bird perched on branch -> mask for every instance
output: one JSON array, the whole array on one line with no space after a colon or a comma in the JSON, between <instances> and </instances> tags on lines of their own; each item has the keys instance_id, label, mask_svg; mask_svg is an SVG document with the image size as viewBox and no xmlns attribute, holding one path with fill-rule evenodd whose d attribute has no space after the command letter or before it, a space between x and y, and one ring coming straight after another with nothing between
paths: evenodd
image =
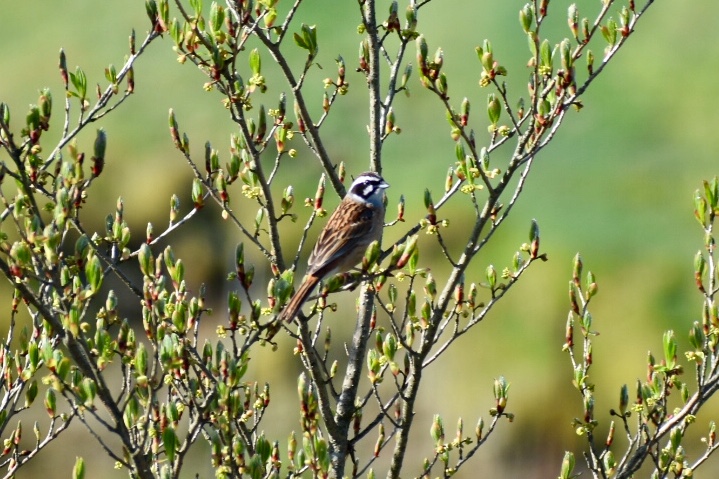
<instances>
[{"instance_id":1,"label":"bird perched on branch","mask_svg":"<svg viewBox=\"0 0 719 479\"><path fill-rule=\"evenodd\" d=\"M367 248L373 241L380 240L384 223L385 209L383 199L384 190L390 186L375 172L364 172L354 180L345 196L332 214L319 236L308 261L308 268L305 278L278 317L285 321L290 321L295 317L313 289L322 279L330 275L348 271L362 259Z\"/></svg>"}]
</instances>

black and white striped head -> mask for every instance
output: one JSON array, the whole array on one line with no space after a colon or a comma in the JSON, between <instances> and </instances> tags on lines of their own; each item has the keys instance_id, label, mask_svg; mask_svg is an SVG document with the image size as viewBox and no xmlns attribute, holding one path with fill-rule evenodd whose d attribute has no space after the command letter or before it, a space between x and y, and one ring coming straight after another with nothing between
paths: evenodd
<instances>
[{"instance_id":1,"label":"black and white striped head","mask_svg":"<svg viewBox=\"0 0 719 479\"><path fill-rule=\"evenodd\" d=\"M389 187L389 184L385 182L381 176L373 172L365 172L356 177L351 185L347 194L351 197L357 200L371 203L378 206L383 204L383 190Z\"/></svg>"}]
</instances>

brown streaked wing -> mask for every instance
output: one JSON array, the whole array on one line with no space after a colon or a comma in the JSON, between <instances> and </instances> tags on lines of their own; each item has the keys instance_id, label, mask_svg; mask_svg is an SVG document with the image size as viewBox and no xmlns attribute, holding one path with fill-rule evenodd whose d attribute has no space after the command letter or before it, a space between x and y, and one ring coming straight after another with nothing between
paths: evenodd
<instances>
[{"instance_id":1,"label":"brown streaked wing","mask_svg":"<svg viewBox=\"0 0 719 479\"><path fill-rule=\"evenodd\" d=\"M333 269L332 265L336 259L350 254L356 246L356 239L367 234L372 227L373 208L369 205L350 200L343 200L331 216L319 236L308 262L309 267L308 274L323 276Z\"/></svg>"}]
</instances>

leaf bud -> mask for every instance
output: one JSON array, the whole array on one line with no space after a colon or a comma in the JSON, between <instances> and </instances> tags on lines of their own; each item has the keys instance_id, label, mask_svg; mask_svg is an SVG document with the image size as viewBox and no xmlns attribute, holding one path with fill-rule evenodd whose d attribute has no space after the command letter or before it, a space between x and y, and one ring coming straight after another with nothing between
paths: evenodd
<instances>
[{"instance_id":1,"label":"leaf bud","mask_svg":"<svg viewBox=\"0 0 719 479\"><path fill-rule=\"evenodd\" d=\"M519 17L520 19L520 23L525 33L529 33L532 27L533 19L533 12L532 8L529 4L525 4L523 8L520 11Z\"/></svg>"}]
</instances>

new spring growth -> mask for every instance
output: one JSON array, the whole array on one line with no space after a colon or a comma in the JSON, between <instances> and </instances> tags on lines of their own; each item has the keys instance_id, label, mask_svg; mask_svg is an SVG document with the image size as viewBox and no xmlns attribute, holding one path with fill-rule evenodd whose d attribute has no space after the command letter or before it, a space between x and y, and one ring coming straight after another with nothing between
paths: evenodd
<instances>
[{"instance_id":1,"label":"new spring growth","mask_svg":"<svg viewBox=\"0 0 719 479\"><path fill-rule=\"evenodd\" d=\"M345 78L346 70L345 61L341 55L335 60L338 68L338 77L335 86L337 87L339 94L343 95L347 93L347 87L350 85L345 83Z\"/></svg>"},{"instance_id":2,"label":"new spring growth","mask_svg":"<svg viewBox=\"0 0 719 479\"><path fill-rule=\"evenodd\" d=\"M627 410L629 402L629 396L628 387L625 383L620 389L619 410L619 415L623 417L627 417Z\"/></svg>"},{"instance_id":3,"label":"new spring growth","mask_svg":"<svg viewBox=\"0 0 719 479\"><path fill-rule=\"evenodd\" d=\"M436 225L437 220L436 213L434 205L432 198L431 193L429 189L425 189L424 196L424 205L428 212L427 217L429 224L433 226Z\"/></svg>"},{"instance_id":4,"label":"new spring growth","mask_svg":"<svg viewBox=\"0 0 719 479\"><path fill-rule=\"evenodd\" d=\"M560 44L560 49L562 69L564 70L565 80L566 84L571 83L573 76L573 61L571 45L569 40L565 38Z\"/></svg>"},{"instance_id":5,"label":"new spring growth","mask_svg":"<svg viewBox=\"0 0 719 479\"><path fill-rule=\"evenodd\" d=\"M534 218L531 223L529 236L530 242L530 247L529 251L531 259L536 259L538 255L540 238L538 224Z\"/></svg>"},{"instance_id":6,"label":"new spring growth","mask_svg":"<svg viewBox=\"0 0 719 479\"><path fill-rule=\"evenodd\" d=\"M432 306L429 299L425 297L425 300L421 308L420 314L421 318L420 326L424 329L429 326L430 320L432 313Z\"/></svg>"},{"instance_id":7,"label":"new spring growth","mask_svg":"<svg viewBox=\"0 0 719 479\"><path fill-rule=\"evenodd\" d=\"M715 177L710 181L703 181L704 193L710 208L711 218L713 218L717 213L717 208L719 201L719 177Z\"/></svg>"},{"instance_id":8,"label":"new spring growth","mask_svg":"<svg viewBox=\"0 0 719 479\"><path fill-rule=\"evenodd\" d=\"M455 309L455 313L460 313L462 309L464 302L464 275L462 275L461 279L455 287L454 291Z\"/></svg>"},{"instance_id":9,"label":"new spring growth","mask_svg":"<svg viewBox=\"0 0 719 479\"><path fill-rule=\"evenodd\" d=\"M501 104L495 93L488 94L487 112L491 125L490 131L494 131L499 120L501 113Z\"/></svg>"},{"instance_id":10,"label":"new spring growth","mask_svg":"<svg viewBox=\"0 0 719 479\"><path fill-rule=\"evenodd\" d=\"M539 65L538 70L540 74L544 75L548 77L552 75L554 66L554 50L548 39L546 39L540 44Z\"/></svg>"},{"instance_id":11,"label":"new spring growth","mask_svg":"<svg viewBox=\"0 0 719 479\"><path fill-rule=\"evenodd\" d=\"M513 256L512 261L512 265L513 271L516 275L517 274L524 264L524 259L522 255L518 250Z\"/></svg>"},{"instance_id":12,"label":"new spring growth","mask_svg":"<svg viewBox=\"0 0 719 479\"><path fill-rule=\"evenodd\" d=\"M565 328L565 343L562 350L567 350L573 348L574 344L573 335L574 337L574 319L571 312L569 312Z\"/></svg>"},{"instance_id":13,"label":"new spring growth","mask_svg":"<svg viewBox=\"0 0 719 479\"><path fill-rule=\"evenodd\" d=\"M344 163L342 160L339 165L337 172L338 178L340 182L344 184L344 182L346 175L346 168Z\"/></svg>"},{"instance_id":14,"label":"new spring growth","mask_svg":"<svg viewBox=\"0 0 719 479\"><path fill-rule=\"evenodd\" d=\"M481 441L483 436L484 422L483 418L480 417L475 428L475 433L476 441L479 442Z\"/></svg>"},{"instance_id":15,"label":"new spring growth","mask_svg":"<svg viewBox=\"0 0 719 479\"><path fill-rule=\"evenodd\" d=\"M588 336L591 331L592 322L593 318L590 312L587 310L581 315L580 319L580 323L582 328L582 332L584 336Z\"/></svg>"},{"instance_id":16,"label":"new spring growth","mask_svg":"<svg viewBox=\"0 0 719 479\"><path fill-rule=\"evenodd\" d=\"M432 423L430 429L430 435L435 443L436 447L439 448L443 446L445 436L443 422L442 418L438 415L434 415Z\"/></svg>"},{"instance_id":17,"label":"new spring growth","mask_svg":"<svg viewBox=\"0 0 719 479\"><path fill-rule=\"evenodd\" d=\"M392 107L390 107L387 114L385 128L385 135L389 135L391 133L397 131L397 133L399 129L395 127L395 115Z\"/></svg>"},{"instance_id":18,"label":"new spring growth","mask_svg":"<svg viewBox=\"0 0 719 479\"><path fill-rule=\"evenodd\" d=\"M172 140L176 148L177 148L184 153L186 153L183 144L180 137L178 124L175 117L174 110L170 108L169 113L169 126Z\"/></svg>"},{"instance_id":19,"label":"new spring growth","mask_svg":"<svg viewBox=\"0 0 719 479\"><path fill-rule=\"evenodd\" d=\"M204 197L202 183L197 177L193 181L192 185L191 198L192 196L193 205L195 209L201 209L204 205Z\"/></svg>"},{"instance_id":20,"label":"new spring growth","mask_svg":"<svg viewBox=\"0 0 719 479\"><path fill-rule=\"evenodd\" d=\"M625 5L620 12L619 19L620 17L620 24L621 26L619 30L622 36L623 37L627 37L630 33L630 29L629 25L634 16L633 16L628 8Z\"/></svg>"},{"instance_id":21,"label":"new spring growth","mask_svg":"<svg viewBox=\"0 0 719 479\"><path fill-rule=\"evenodd\" d=\"M390 361L394 361L395 355L398 349L398 345L397 340L392 333L388 333L385 337L382 343L382 351L385 357Z\"/></svg>"},{"instance_id":22,"label":"new spring growth","mask_svg":"<svg viewBox=\"0 0 719 479\"><path fill-rule=\"evenodd\" d=\"M529 33L531 31L533 20L533 12L532 8L529 4L525 4L523 8L520 10L519 15L520 23L525 33Z\"/></svg>"},{"instance_id":23,"label":"new spring growth","mask_svg":"<svg viewBox=\"0 0 719 479\"><path fill-rule=\"evenodd\" d=\"M75 73L71 72L69 74L70 82L74 87L76 91L69 91L69 95L77 97L80 101L81 110L84 111L88 104L86 100L87 92L87 78L85 73L80 67L76 67Z\"/></svg>"},{"instance_id":24,"label":"new spring growth","mask_svg":"<svg viewBox=\"0 0 719 479\"><path fill-rule=\"evenodd\" d=\"M462 181L467 180L470 176L467 165L467 156L465 150L464 145L461 140L455 142L455 151L457 159L456 176Z\"/></svg>"},{"instance_id":25,"label":"new spring growth","mask_svg":"<svg viewBox=\"0 0 719 479\"><path fill-rule=\"evenodd\" d=\"M474 311L475 307L480 306L482 305L477 303L476 301L478 293L478 289L477 284L473 282L470 286L468 300L468 304L471 310Z\"/></svg>"},{"instance_id":26,"label":"new spring growth","mask_svg":"<svg viewBox=\"0 0 719 479\"><path fill-rule=\"evenodd\" d=\"M359 51L359 67L358 71L369 73L369 43L367 39L365 39L360 42Z\"/></svg>"},{"instance_id":27,"label":"new spring growth","mask_svg":"<svg viewBox=\"0 0 719 479\"><path fill-rule=\"evenodd\" d=\"M596 294L598 290L598 286L594 275L590 270L587 274L587 285L585 293L585 300L588 301Z\"/></svg>"},{"instance_id":28,"label":"new spring growth","mask_svg":"<svg viewBox=\"0 0 719 479\"><path fill-rule=\"evenodd\" d=\"M290 184L283 192L283 195L281 201L281 210L283 215L288 213L288 211L293 207L295 197L294 196L293 188ZM293 221L295 218L293 215Z\"/></svg>"},{"instance_id":29,"label":"new spring growth","mask_svg":"<svg viewBox=\"0 0 719 479\"><path fill-rule=\"evenodd\" d=\"M52 388L48 388L46 391L44 403L46 411L51 418L54 418L56 414L56 396L54 391Z\"/></svg>"},{"instance_id":30,"label":"new spring growth","mask_svg":"<svg viewBox=\"0 0 719 479\"><path fill-rule=\"evenodd\" d=\"M373 385L374 384L381 381L381 376L379 375L381 368L381 359L380 354L377 349L371 349L368 353L367 359L368 377Z\"/></svg>"},{"instance_id":31,"label":"new spring growth","mask_svg":"<svg viewBox=\"0 0 719 479\"><path fill-rule=\"evenodd\" d=\"M489 85L496 76L505 75L507 74L506 68L500 65L494 60L493 56L491 43L487 40L485 40L482 47L476 47L475 50L482 65L483 69L480 78L479 83L481 87L485 87Z\"/></svg>"},{"instance_id":32,"label":"new spring growth","mask_svg":"<svg viewBox=\"0 0 719 479\"><path fill-rule=\"evenodd\" d=\"M235 257L235 270L237 277L241 284L244 284L246 271L245 267L244 252L244 243L239 243L236 248Z\"/></svg>"},{"instance_id":33,"label":"new spring growth","mask_svg":"<svg viewBox=\"0 0 719 479\"><path fill-rule=\"evenodd\" d=\"M578 9L576 4L571 4L568 8L568 24L574 38L577 42L581 43L579 39L579 18Z\"/></svg>"},{"instance_id":34,"label":"new spring growth","mask_svg":"<svg viewBox=\"0 0 719 479\"><path fill-rule=\"evenodd\" d=\"M449 167L446 177L445 182L445 193L449 192L451 190L453 183L454 173L454 169L451 167Z\"/></svg>"},{"instance_id":35,"label":"new spring growth","mask_svg":"<svg viewBox=\"0 0 719 479\"><path fill-rule=\"evenodd\" d=\"M409 238L403 250L401 255L397 261L396 266L397 269L401 269L407 264L409 260L416 252L418 248L417 245L418 235L414 235Z\"/></svg>"},{"instance_id":36,"label":"new spring growth","mask_svg":"<svg viewBox=\"0 0 719 479\"><path fill-rule=\"evenodd\" d=\"M431 64L432 78L436 78L437 75L440 71L443 65L443 51L440 47L436 51L433 62Z\"/></svg>"},{"instance_id":37,"label":"new spring growth","mask_svg":"<svg viewBox=\"0 0 719 479\"><path fill-rule=\"evenodd\" d=\"M400 245L393 245L392 254L391 252L389 263L387 269L390 270L396 269L399 260L404 250L404 244Z\"/></svg>"},{"instance_id":38,"label":"new spring growth","mask_svg":"<svg viewBox=\"0 0 719 479\"><path fill-rule=\"evenodd\" d=\"M68 89L69 81L67 66L65 53L63 49L60 49L59 55L59 59L58 68L59 68L63 85L66 90Z\"/></svg>"},{"instance_id":39,"label":"new spring growth","mask_svg":"<svg viewBox=\"0 0 719 479\"><path fill-rule=\"evenodd\" d=\"M425 37L421 34L416 40L416 48L417 52L416 54L417 64L419 68L420 80L424 87L430 87L429 76L429 72L427 58L428 52L428 48Z\"/></svg>"},{"instance_id":40,"label":"new spring growth","mask_svg":"<svg viewBox=\"0 0 719 479\"><path fill-rule=\"evenodd\" d=\"M613 443L614 436L615 430L615 422L611 421L605 444L608 449Z\"/></svg>"},{"instance_id":41,"label":"new spring growth","mask_svg":"<svg viewBox=\"0 0 719 479\"><path fill-rule=\"evenodd\" d=\"M141 271L145 277L150 277L154 276L154 258L151 251L150 247L147 243L143 243L140 247L138 255L138 260L140 267Z\"/></svg>"},{"instance_id":42,"label":"new spring growth","mask_svg":"<svg viewBox=\"0 0 719 479\"><path fill-rule=\"evenodd\" d=\"M306 130L306 126L304 120L303 121L301 110L298 102L295 99L293 108L297 123L299 132L302 134L304 134Z\"/></svg>"},{"instance_id":43,"label":"new spring growth","mask_svg":"<svg viewBox=\"0 0 719 479\"><path fill-rule=\"evenodd\" d=\"M249 92L254 92L256 88L263 93L266 91L265 78L262 76L261 71L262 64L259 51L256 47L250 53L248 58L250 67L253 74L252 76L248 81L248 88Z\"/></svg>"},{"instance_id":44,"label":"new spring growth","mask_svg":"<svg viewBox=\"0 0 719 479\"><path fill-rule=\"evenodd\" d=\"M493 296L497 286L497 274L496 270L494 266L490 264L486 269L486 277L490 291L491 291Z\"/></svg>"},{"instance_id":45,"label":"new spring growth","mask_svg":"<svg viewBox=\"0 0 719 479\"><path fill-rule=\"evenodd\" d=\"M259 208L256 215L255 220L255 231L259 233L260 230L262 226L262 224L264 220L265 209L263 208Z\"/></svg>"},{"instance_id":46,"label":"new spring growth","mask_svg":"<svg viewBox=\"0 0 719 479\"><path fill-rule=\"evenodd\" d=\"M172 194L170 202L170 210L169 221L170 225L174 224L179 214L180 202L179 198L176 194Z\"/></svg>"},{"instance_id":47,"label":"new spring growth","mask_svg":"<svg viewBox=\"0 0 719 479\"><path fill-rule=\"evenodd\" d=\"M695 348L696 352L688 352L687 355L688 359L696 360L701 363L704 355L702 351L704 345L705 337L701 324L696 320L689 332L689 336L690 344Z\"/></svg>"},{"instance_id":48,"label":"new spring growth","mask_svg":"<svg viewBox=\"0 0 719 479\"><path fill-rule=\"evenodd\" d=\"M258 121L256 130L256 134L254 140L256 144L260 144L264 141L264 137L267 129L267 125L266 112L264 105L260 105L258 116Z\"/></svg>"},{"instance_id":49,"label":"new spring growth","mask_svg":"<svg viewBox=\"0 0 719 479\"><path fill-rule=\"evenodd\" d=\"M95 139L93 156L91 159L92 163L91 168L92 176L97 177L101 174L104 168L105 160L105 154L107 142L107 137L104 129L98 129L96 135L96 139Z\"/></svg>"},{"instance_id":50,"label":"new spring growth","mask_svg":"<svg viewBox=\"0 0 719 479\"><path fill-rule=\"evenodd\" d=\"M712 447L714 446L716 439L716 424L714 421L710 421L709 433L707 438L706 439L707 446L711 448Z\"/></svg>"},{"instance_id":51,"label":"new spring growth","mask_svg":"<svg viewBox=\"0 0 719 479\"><path fill-rule=\"evenodd\" d=\"M508 390L510 385L503 376L501 376L494 380L493 390L494 398L495 396L496 407L489 411L494 415L502 414L505 410L508 398Z\"/></svg>"},{"instance_id":52,"label":"new spring growth","mask_svg":"<svg viewBox=\"0 0 719 479\"><path fill-rule=\"evenodd\" d=\"M367 248L362 261L362 270L366 272L370 270L377 262L379 258L381 253L381 249L378 241L373 241Z\"/></svg>"},{"instance_id":53,"label":"new spring growth","mask_svg":"<svg viewBox=\"0 0 719 479\"><path fill-rule=\"evenodd\" d=\"M564 456L561 467L559 479L571 479L576 476L574 476L573 472L575 465L575 458L572 452L567 451Z\"/></svg>"},{"instance_id":54,"label":"new spring growth","mask_svg":"<svg viewBox=\"0 0 719 479\"><path fill-rule=\"evenodd\" d=\"M604 469L608 476L613 476L616 469L616 464L617 466L616 460L612 451L611 450L607 450L604 455L603 459Z\"/></svg>"},{"instance_id":55,"label":"new spring growth","mask_svg":"<svg viewBox=\"0 0 719 479\"><path fill-rule=\"evenodd\" d=\"M121 229L123 225L124 205L123 197L119 197L116 203L116 211L113 223L108 233L112 235L113 239L118 240L121 235Z\"/></svg>"},{"instance_id":56,"label":"new spring growth","mask_svg":"<svg viewBox=\"0 0 719 479\"><path fill-rule=\"evenodd\" d=\"M409 97L409 90L407 86L408 81L411 76L412 70L412 66L413 65L409 64L405 67L405 69L400 81L400 90L404 90L407 97L408 95Z\"/></svg>"},{"instance_id":57,"label":"new spring growth","mask_svg":"<svg viewBox=\"0 0 719 479\"><path fill-rule=\"evenodd\" d=\"M314 200L314 204L313 206L319 217L325 216L325 212L322 207L324 194L325 190L325 184L326 178L323 172L319 181Z\"/></svg>"},{"instance_id":58,"label":"new spring growth","mask_svg":"<svg viewBox=\"0 0 719 479\"><path fill-rule=\"evenodd\" d=\"M417 9L416 4L412 0L406 9L405 16L406 20L405 29L406 31L402 33L405 34L413 33L416 29L417 23Z\"/></svg>"},{"instance_id":59,"label":"new spring growth","mask_svg":"<svg viewBox=\"0 0 719 479\"><path fill-rule=\"evenodd\" d=\"M425 294L429 301L433 303L436 299L437 290L436 285L436 281L431 273L428 273L426 279L424 290Z\"/></svg>"},{"instance_id":60,"label":"new spring growth","mask_svg":"<svg viewBox=\"0 0 719 479\"><path fill-rule=\"evenodd\" d=\"M675 334L673 330L669 330L664 333L663 340L663 347L665 359L666 366L670 369L674 369L676 365L677 357L677 344Z\"/></svg>"},{"instance_id":61,"label":"new spring growth","mask_svg":"<svg viewBox=\"0 0 719 479\"><path fill-rule=\"evenodd\" d=\"M40 96L38 102L39 120L39 126L41 129L46 131L49 127L49 122L51 114L52 108L52 97L51 93L49 89L46 88L40 91Z\"/></svg>"},{"instance_id":62,"label":"new spring growth","mask_svg":"<svg viewBox=\"0 0 719 479\"><path fill-rule=\"evenodd\" d=\"M468 119L470 111L470 104L469 100L465 97L461 103L460 114L460 126L467 126L468 122Z\"/></svg>"},{"instance_id":63,"label":"new spring growth","mask_svg":"<svg viewBox=\"0 0 719 479\"><path fill-rule=\"evenodd\" d=\"M458 419L457 426L455 444L460 445L462 444L463 440L463 420L461 417Z\"/></svg>"},{"instance_id":64,"label":"new spring growth","mask_svg":"<svg viewBox=\"0 0 719 479\"><path fill-rule=\"evenodd\" d=\"M388 32L395 31L399 31L400 27L398 16L398 4L396 0L393 0L390 5L388 19L382 24Z\"/></svg>"},{"instance_id":65,"label":"new spring growth","mask_svg":"<svg viewBox=\"0 0 719 479\"><path fill-rule=\"evenodd\" d=\"M618 30L616 22L611 16L607 21L606 24L601 26L600 29L602 35L608 44L608 49L610 49L616 44L617 38L617 30Z\"/></svg>"},{"instance_id":66,"label":"new spring growth","mask_svg":"<svg viewBox=\"0 0 719 479\"><path fill-rule=\"evenodd\" d=\"M378 457L381 450L384 444L385 440L385 432L383 423L380 423L378 429L378 436L374 449L374 457Z\"/></svg>"},{"instance_id":67,"label":"new spring growth","mask_svg":"<svg viewBox=\"0 0 719 479\"><path fill-rule=\"evenodd\" d=\"M400 195L399 201L397 207L397 221L402 222L406 221L404 220L405 200L404 195Z\"/></svg>"},{"instance_id":68,"label":"new spring growth","mask_svg":"<svg viewBox=\"0 0 719 479\"><path fill-rule=\"evenodd\" d=\"M574 285L580 288L580 283L582 274L583 264L581 257L579 253L577 253L574 258L573 263L573 267L572 280Z\"/></svg>"},{"instance_id":69,"label":"new spring growth","mask_svg":"<svg viewBox=\"0 0 719 479\"><path fill-rule=\"evenodd\" d=\"M76 460L73 469L72 475L73 479L84 479L86 470L84 458L80 457L76 457Z\"/></svg>"},{"instance_id":70,"label":"new spring growth","mask_svg":"<svg viewBox=\"0 0 719 479\"><path fill-rule=\"evenodd\" d=\"M315 25L310 26L303 23L301 26L301 35L297 33L293 34L294 41L299 47L308 51L308 61L312 61L316 56L318 52L317 33Z\"/></svg>"}]
</instances>

